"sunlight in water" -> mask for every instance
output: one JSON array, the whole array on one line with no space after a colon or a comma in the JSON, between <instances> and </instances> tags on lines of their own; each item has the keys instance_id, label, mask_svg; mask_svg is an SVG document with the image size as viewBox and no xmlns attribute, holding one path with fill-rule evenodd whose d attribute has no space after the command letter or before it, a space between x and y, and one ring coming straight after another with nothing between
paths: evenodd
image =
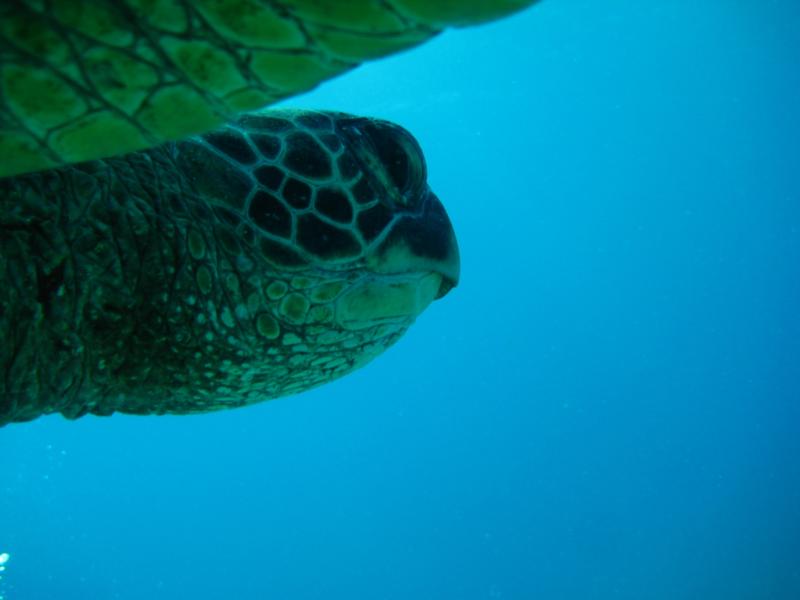
<instances>
[{"instance_id":1,"label":"sunlight in water","mask_svg":"<svg viewBox=\"0 0 800 600\"><path fill-rule=\"evenodd\" d=\"M6 568L5 566L10 558L10 554L6 552L2 552L0 555L0 580L2 580L2 573ZM4 597L3 593L2 588L0 588L0 600L4 600L5 595Z\"/></svg>"}]
</instances>

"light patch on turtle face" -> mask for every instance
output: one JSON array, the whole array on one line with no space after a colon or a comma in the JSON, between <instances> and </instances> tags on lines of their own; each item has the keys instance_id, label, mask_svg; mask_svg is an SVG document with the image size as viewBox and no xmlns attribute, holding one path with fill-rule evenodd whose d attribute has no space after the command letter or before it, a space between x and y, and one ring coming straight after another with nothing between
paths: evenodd
<instances>
[{"instance_id":1,"label":"light patch on turtle face","mask_svg":"<svg viewBox=\"0 0 800 600\"><path fill-rule=\"evenodd\" d=\"M428 272L438 273L454 283L458 281L460 268L460 263L458 253L454 252L444 260L436 260L414 252L405 241L399 241L386 248L382 253L372 255L368 258L367 267L370 271L379 274L395 274L409 271Z\"/></svg>"},{"instance_id":2,"label":"light patch on turtle face","mask_svg":"<svg viewBox=\"0 0 800 600\"><path fill-rule=\"evenodd\" d=\"M336 319L341 326L347 329L361 329L371 327L389 321L412 321L436 298L442 282L442 276L436 273L418 273L409 275L380 278L370 278L356 284L336 301Z\"/></svg>"},{"instance_id":3,"label":"light patch on turtle face","mask_svg":"<svg viewBox=\"0 0 800 600\"><path fill-rule=\"evenodd\" d=\"M377 254L369 257L367 265L370 271L377 273L398 273L402 272L415 262L416 257L406 243L398 243L393 245L381 254Z\"/></svg>"}]
</instances>

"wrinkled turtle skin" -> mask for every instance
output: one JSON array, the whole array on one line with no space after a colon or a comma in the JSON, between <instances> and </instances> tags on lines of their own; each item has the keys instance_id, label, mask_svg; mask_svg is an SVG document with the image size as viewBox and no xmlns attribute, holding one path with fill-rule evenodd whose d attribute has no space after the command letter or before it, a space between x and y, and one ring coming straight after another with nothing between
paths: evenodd
<instances>
[{"instance_id":1,"label":"wrinkled turtle skin","mask_svg":"<svg viewBox=\"0 0 800 600\"><path fill-rule=\"evenodd\" d=\"M309 389L359 368L396 341L431 301L446 294L458 281L460 264L455 236L444 208L427 185L424 156L410 132L385 121L325 111L272 110L236 115L303 91L363 61L415 45L448 26L486 21L530 4L530 0L425 2L418 0L332 2L244 0L86 2L29 0L0 6L0 306L0 425L58 412L71 419L87 414L189 414L245 405Z\"/></svg>"}]
</instances>

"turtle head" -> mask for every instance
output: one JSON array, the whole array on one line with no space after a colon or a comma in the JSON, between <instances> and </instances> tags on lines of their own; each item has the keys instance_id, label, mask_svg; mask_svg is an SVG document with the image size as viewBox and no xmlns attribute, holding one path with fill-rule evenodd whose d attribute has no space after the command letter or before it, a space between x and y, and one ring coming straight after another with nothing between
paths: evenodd
<instances>
[{"instance_id":1,"label":"turtle head","mask_svg":"<svg viewBox=\"0 0 800 600\"><path fill-rule=\"evenodd\" d=\"M441 274L442 280L437 297L442 297L458 283L460 269L459 251L452 225L442 204L428 186L426 165L423 153L416 140L406 129L387 121L367 118L342 118L337 121L336 128L363 176L354 189L354 200L373 205L360 213L356 223L362 238L373 240L381 239L367 261L370 269L377 273L400 273L410 270L428 270Z\"/></svg>"},{"instance_id":2,"label":"turtle head","mask_svg":"<svg viewBox=\"0 0 800 600\"><path fill-rule=\"evenodd\" d=\"M246 116L218 131L177 144L180 169L190 174L194 186L234 228L237 236L252 237L260 255L278 270L322 278L361 277L367 294L385 307L394 301L380 296L404 290L406 312L418 314L432 300L444 296L459 280L459 254L453 228L442 204L428 186L425 160L417 141L403 127L385 121L332 112L274 110Z\"/></svg>"}]
</instances>

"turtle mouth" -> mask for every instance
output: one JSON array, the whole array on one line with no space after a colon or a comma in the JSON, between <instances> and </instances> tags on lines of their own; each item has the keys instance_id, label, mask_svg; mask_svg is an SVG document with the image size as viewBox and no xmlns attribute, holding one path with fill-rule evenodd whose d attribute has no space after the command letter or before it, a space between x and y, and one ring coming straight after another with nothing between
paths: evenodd
<instances>
[{"instance_id":1,"label":"turtle mouth","mask_svg":"<svg viewBox=\"0 0 800 600\"><path fill-rule=\"evenodd\" d=\"M355 283L336 301L336 320L345 329L363 329L383 324L393 324L406 327L423 312L431 302L438 298L444 278L441 274L428 271L376 276L368 276Z\"/></svg>"}]
</instances>

